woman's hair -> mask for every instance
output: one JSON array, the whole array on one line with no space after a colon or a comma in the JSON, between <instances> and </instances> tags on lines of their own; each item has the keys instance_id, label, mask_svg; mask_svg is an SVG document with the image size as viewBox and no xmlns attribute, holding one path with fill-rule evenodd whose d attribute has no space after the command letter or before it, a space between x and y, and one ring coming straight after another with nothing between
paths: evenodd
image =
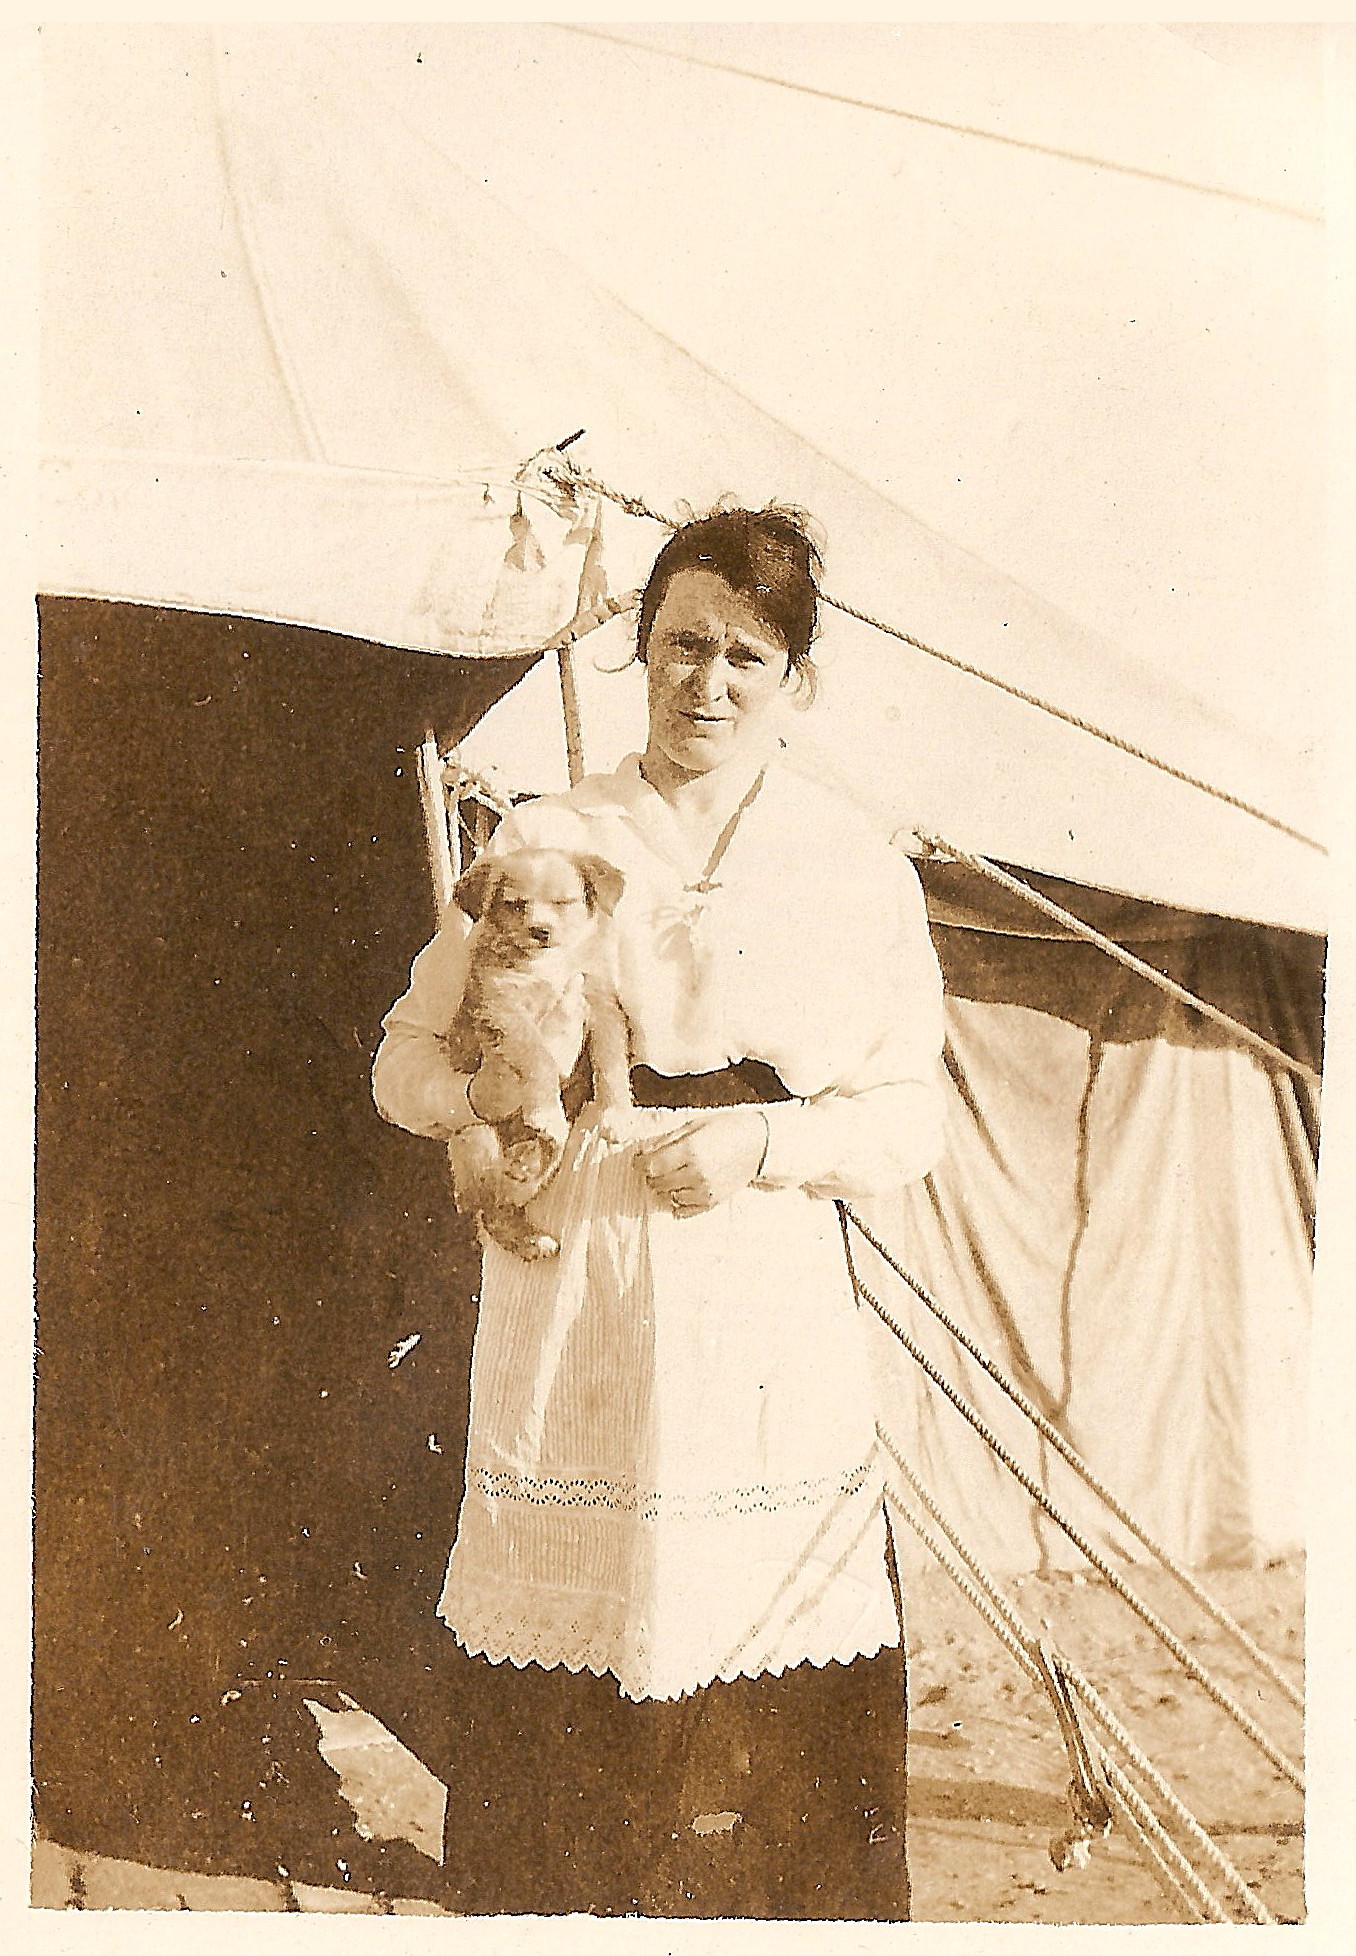
<instances>
[{"instance_id":1,"label":"woman's hair","mask_svg":"<svg viewBox=\"0 0 1356 1956\"><path fill-rule=\"evenodd\" d=\"M787 648L788 670L813 694L816 672L809 652L819 624L817 574L821 566L821 552L802 513L773 505L763 510L723 509L681 525L659 552L642 593L637 624L637 658L644 663L653 622L672 579L685 570L704 570L718 576L747 603L764 626Z\"/></svg>"}]
</instances>

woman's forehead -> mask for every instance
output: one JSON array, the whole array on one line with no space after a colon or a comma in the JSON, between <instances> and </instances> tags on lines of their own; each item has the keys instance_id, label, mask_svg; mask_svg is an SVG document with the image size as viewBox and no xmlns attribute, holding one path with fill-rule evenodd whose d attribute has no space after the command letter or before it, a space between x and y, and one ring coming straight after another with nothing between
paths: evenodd
<instances>
[{"instance_id":1,"label":"woman's forehead","mask_svg":"<svg viewBox=\"0 0 1356 1956\"><path fill-rule=\"evenodd\" d=\"M717 642L731 636L782 653L785 649L778 635L758 614L750 602L714 572L695 568L678 571L670 580L655 615L653 630L664 633L688 632Z\"/></svg>"}]
</instances>

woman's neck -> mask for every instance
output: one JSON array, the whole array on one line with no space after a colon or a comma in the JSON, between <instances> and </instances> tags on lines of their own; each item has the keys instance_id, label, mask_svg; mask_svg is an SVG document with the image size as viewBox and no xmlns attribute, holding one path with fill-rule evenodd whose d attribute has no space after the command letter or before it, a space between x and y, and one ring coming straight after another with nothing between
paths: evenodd
<instances>
[{"instance_id":1,"label":"woman's neck","mask_svg":"<svg viewBox=\"0 0 1356 1956\"><path fill-rule=\"evenodd\" d=\"M660 749L647 748L641 760L641 769L645 779L666 802L683 827L696 831L722 824L747 793L776 750L773 743L766 749L738 755L708 770L694 774L679 767Z\"/></svg>"}]
</instances>

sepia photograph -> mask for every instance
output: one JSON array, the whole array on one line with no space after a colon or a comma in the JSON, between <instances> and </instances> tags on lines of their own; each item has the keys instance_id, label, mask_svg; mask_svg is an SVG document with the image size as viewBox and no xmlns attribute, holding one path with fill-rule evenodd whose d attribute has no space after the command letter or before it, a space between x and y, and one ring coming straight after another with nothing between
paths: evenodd
<instances>
[{"instance_id":1,"label":"sepia photograph","mask_svg":"<svg viewBox=\"0 0 1356 1956\"><path fill-rule=\"evenodd\" d=\"M1354 30L1318 22L195 22L47 24L36 38L41 281L34 574L38 760L30 1911L493 1917L509 1940L548 1919L591 1944L615 1924L1306 1924L1306 1620L1319 1144L1335 840L1334 167Z\"/></svg>"}]
</instances>

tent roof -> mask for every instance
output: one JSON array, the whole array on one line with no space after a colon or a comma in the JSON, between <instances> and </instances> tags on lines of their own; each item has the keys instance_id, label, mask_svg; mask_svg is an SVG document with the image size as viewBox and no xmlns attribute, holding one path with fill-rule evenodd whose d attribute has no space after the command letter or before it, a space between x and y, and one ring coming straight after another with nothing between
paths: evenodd
<instances>
[{"instance_id":1,"label":"tent roof","mask_svg":"<svg viewBox=\"0 0 1356 1956\"><path fill-rule=\"evenodd\" d=\"M1226 60L1165 29L627 28L629 37L775 77L757 81L553 28L421 25L377 28L79 27L51 34L45 399L51 515L42 577L48 589L238 610L414 645L500 653L533 644L569 618L581 549L568 520L530 504L541 570L504 575L514 464L583 425L589 466L662 509L734 495L802 503L827 531L829 588L948 652L1001 675L1314 834L1321 818L1312 770L1322 712L1320 345L1314 32L1274 28ZM902 826L918 824L1012 862L1166 902L1315 929L1325 915L1324 861L1315 851L901 645L837 620L824 632L824 699L803 725L804 756ZM613 588L626 588L658 541L654 526L620 518L606 527ZM608 720L634 719L634 677L610 682ZM596 731L589 758L605 765L621 736Z\"/></svg>"}]
</instances>

